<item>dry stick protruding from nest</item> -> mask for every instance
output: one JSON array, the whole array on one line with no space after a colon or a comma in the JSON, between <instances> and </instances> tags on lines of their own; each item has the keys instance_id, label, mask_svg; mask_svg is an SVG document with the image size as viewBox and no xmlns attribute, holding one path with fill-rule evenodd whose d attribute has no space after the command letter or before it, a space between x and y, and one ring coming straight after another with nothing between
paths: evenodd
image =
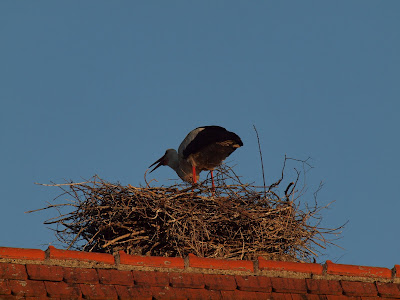
<instances>
[{"instance_id":1,"label":"dry stick protruding from nest","mask_svg":"<svg viewBox=\"0 0 400 300\"><path fill-rule=\"evenodd\" d=\"M261 147L258 132L255 126L256 125L253 125L254 131L255 129L258 145L260 158L261 162L262 174L263 179L264 195L266 198L266 184L265 177L264 166L263 161Z\"/></svg>"},{"instance_id":2,"label":"dry stick protruding from nest","mask_svg":"<svg viewBox=\"0 0 400 300\"><path fill-rule=\"evenodd\" d=\"M269 259L310 261L317 255L320 248L332 243L325 235L337 235L342 227L331 229L320 228L318 224L312 224L313 219L320 221L318 214L324 207L313 206L300 209L299 195L295 188L299 174L293 184L289 185L283 198L279 197L279 184L283 178L269 187L266 194L259 187L242 183L239 176L228 166L224 165L219 168L215 178L216 188L213 196L208 180L194 187L183 183L165 187L150 187L146 179L146 187L136 187L110 183L96 176L84 182L78 183L51 184L62 189L63 194L73 199L69 203L51 204L42 209L57 208L72 208L66 212L59 211L59 216L44 223L56 225L55 231L57 239L69 249L110 253L121 250L129 254L184 257L191 253L201 257L251 259L261 256Z\"/></svg>"}]
</instances>

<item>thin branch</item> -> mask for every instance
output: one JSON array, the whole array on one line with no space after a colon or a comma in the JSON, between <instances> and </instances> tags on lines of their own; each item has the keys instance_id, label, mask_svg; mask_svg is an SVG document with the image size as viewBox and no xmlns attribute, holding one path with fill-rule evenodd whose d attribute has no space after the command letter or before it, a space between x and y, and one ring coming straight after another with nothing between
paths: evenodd
<instances>
[{"instance_id":1,"label":"thin branch","mask_svg":"<svg viewBox=\"0 0 400 300\"><path fill-rule=\"evenodd\" d=\"M263 181L264 193L264 197L266 197L266 184L265 177L264 166L263 161L261 148L260 143L258 132L255 126L256 125L253 125L254 129L255 130L258 144L259 152L261 163L262 173Z\"/></svg>"}]
</instances>

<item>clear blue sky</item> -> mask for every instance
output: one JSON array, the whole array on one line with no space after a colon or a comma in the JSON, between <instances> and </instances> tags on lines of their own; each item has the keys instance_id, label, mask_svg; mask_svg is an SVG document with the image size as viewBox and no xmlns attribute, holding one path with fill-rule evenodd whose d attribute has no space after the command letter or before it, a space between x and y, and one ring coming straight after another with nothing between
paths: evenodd
<instances>
[{"instance_id":1,"label":"clear blue sky","mask_svg":"<svg viewBox=\"0 0 400 300\"><path fill-rule=\"evenodd\" d=\"M0 180L1 195L0 226L0 246L46 249L55 239L53 234L42 222L56 213L51 211L26 215L25 211L42 207L60 193L57 189L37 186L33 183L64 182L64 179L78 181L96 174L109 181L135 185L144 184L143 175L147 167L162 155L167 148L178 147L180 142L191 129L203 125L221 125L238 134L245 144L228 159L247 182L262 183L256 137L252 125L258 126L268 184L278 177L284 155L304 159L310 156L314 167L307 181L311 190L322 180L325 184L319 195L320 205L336 200L331 209L323 213L325 226L334 226L349 222L338 244L346 249L329 248L318 262L329 259L340 263L392 267L400 262L399 216L400 146L400 1L176 1L97 1L1 1L0 6L0 103L1 157ZM162 184L177 176L170 168L161 168L152 174Z\"/></svg>"}]
</instances>

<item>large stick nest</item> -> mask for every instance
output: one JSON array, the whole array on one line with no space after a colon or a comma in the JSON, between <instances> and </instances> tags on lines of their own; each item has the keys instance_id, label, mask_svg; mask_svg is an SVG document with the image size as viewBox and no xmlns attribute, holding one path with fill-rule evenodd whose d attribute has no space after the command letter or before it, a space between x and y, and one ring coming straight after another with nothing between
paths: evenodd
<instances>
[{"instance_id":1,"label":"large stick nest","mask_svg":"<svg viewBox=\"0 0 400 300\"><path fill-rule=\"evenodd\" d=\"M178 184L167 187L151 187L149 183L144 187L124 186L118 183L110 183L96 176L84 182L76 183L50 184L63 189L61 196L70 198L60 204L50 204L42 209L56 208L60 215L44 223L56 225L55 232L58 239L69 249L110 253L121 250L129 254L184 257L191 253L201 257L245 259L253 259L259 256L269 259L309 261L317 256L320 248L331 242L326 239L325 234L338 234L340 227L335 229L323 229L318 227L320 220L317 215L321 208L315 202L313 206L302 209L298 199L303 190L296 188L300 173L297 171L297 178L282 191L278 190L284 176L269 187L258 187L242 183L230 167L224 166L217 170L215 191L210 190L210 179L194 187L186 184Z\"/></svg>"}]
</instances>

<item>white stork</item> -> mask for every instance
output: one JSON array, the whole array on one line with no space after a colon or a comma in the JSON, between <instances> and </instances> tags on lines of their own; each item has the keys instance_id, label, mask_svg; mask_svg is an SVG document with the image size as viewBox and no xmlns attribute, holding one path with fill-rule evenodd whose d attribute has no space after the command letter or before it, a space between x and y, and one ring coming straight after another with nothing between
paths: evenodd
<instances>
[{"instance_id":1,"label":"white stork","mask_svg":"<svg viewBox=\"0 0 400 300\"><path fill-rule=\"evenodd\" d=\"M168 149L162 157L148 167L158 164L149 173L161 166L166 165L173 169L182 180L196 184L199 177L199 173L204 170L211 170L212 185L213 189L215 188L213 174L214 168L221 164L223 160L243 144L239 136L232 132L228 131L224 128L219 126L203 126L193 130L187 135L178 148L178 152L174 149Z\"/></svg>"}]
</instances>

